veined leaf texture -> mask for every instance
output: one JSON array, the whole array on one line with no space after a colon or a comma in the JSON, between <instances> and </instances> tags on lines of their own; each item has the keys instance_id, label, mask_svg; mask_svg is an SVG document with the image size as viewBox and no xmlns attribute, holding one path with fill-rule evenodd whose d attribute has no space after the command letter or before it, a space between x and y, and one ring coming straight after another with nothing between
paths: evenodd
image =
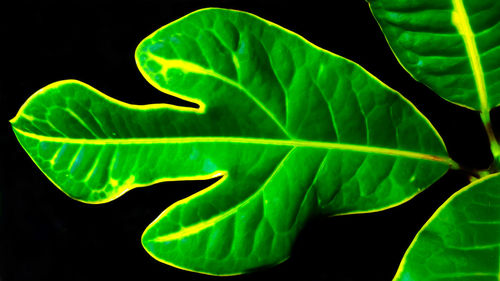
<instances>
[{"instance_id":1,"label":"veined leaf texture","mask_svg":"<svg viewBox=\"0 0 500 281\"><path fill-rule=\"evenodd\" d=\"M425 84L442 97L452 102L469 108L486 112L500 104L500 2L495 0L476 1L472 0L428 0L410 1L388 0L369 0L371 9L391 47L401 63L415 79Z\"/></svg>"},{"instance_id":2,"label":"veined leaf texture","mask_svg":"<svg viewBox=\"0 0 500 281\"><path fill-rule=\"evenodd\" d=\"M219 9L203 9L195 12L158 30L141 42L136 51L137 65L147 80L160 91L199 104L197 109L161 104L138 106L120 102L79 81L67 80L48 85L30 98L11 122L20 143L36 164L58 188L74 199L88 203L104 203L117 198L130 189L165 181L222 177L214 185L170 206L146 229L142 238L145 249L158 260L183 269L215 275L232 275L279 263L288 257L294 240L308 219L313 217L379 211L406 201L441 177L452 163L438 134L428 121L403 97L354 63L315 46L296 34L248 13Z\"/></svg>"},{"instance_id":3,"label":"veined leaf texture","mask_svg":"<svg viewBox=\"0 0 500 281\"><path fill-rule=\"evenodd\" d=\"M442 205L420 231L409 248L394 279L395 281L418 280L467 280L495 281L499 279L500 274L499 265L500 229L500 196L499 192L500 176L496 174L484 178L473 183L457 192Z\"/></svg>"}]
</instances>

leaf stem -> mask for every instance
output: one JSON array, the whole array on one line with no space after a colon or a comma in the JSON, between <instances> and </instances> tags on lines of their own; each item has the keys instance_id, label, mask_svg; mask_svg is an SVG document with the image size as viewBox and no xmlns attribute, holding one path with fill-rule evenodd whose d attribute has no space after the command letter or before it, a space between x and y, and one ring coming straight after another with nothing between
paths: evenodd
<instances>
[{"instance_id":1,"label":"leaf stem","mask_svg":"<svg viewBox=\"0 0 500 281\"><path fill-rule=\"evenodd\" d=\"M490 166L490 170L494 171L498 171L500 167L499 165L500 157L500 146L495 136L492 126L489 111L481 111L480 115L490 143L490 148L493 155L494 160L491 167Z\"/></svg>"},{"instance_id":2,"label":"leaf stem","mask_svg":"<svg viewBox=\"0 0 500 281\"><path fill-rule=\"evenodd\" d=\"M490 169L492 168L484 169L473 169L459 165L459 168L455 169L453 167L450 169L459 170L465 173L468 177L470 182L473 182L484 177L494 173L496 172Z\"/></svg>"},{"instance_id":3,"label":"leaf stem","mask_svg":"<svg viewBox=\"0 0 500 281\"><path fill-rule=\"evenodd\" d=\"M452 159L450 157L449 161L450 169L453 170L464 170L464 171L468 169L464 169L464 167L459 164Z\"/></svg>"}]
</instances>

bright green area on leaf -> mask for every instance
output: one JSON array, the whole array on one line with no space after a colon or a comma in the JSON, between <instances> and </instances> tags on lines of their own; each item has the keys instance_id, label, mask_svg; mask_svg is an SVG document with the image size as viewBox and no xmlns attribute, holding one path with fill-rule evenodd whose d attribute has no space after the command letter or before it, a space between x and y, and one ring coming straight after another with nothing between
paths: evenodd
<instances>
[{"instance_id":1,"label":"bright green area on leaf","mask_svg":"<svg viewBox=\"0 0 500 281\"><path fill-rule=\"evenodd\" d=\"M142 239L145 249L158 260L187 270L220 275L238 274L281 262L287 258L298 233L310 217L377 211L406 201L441 177L451 164L441 139L429 122L403 97L376 79L355 63L318 48L297 35L250 14L229 10L208 9L198 11L162 28L139 44L136 55L139 68L149 82L162 91L200 104L199 109L162 105L134 106L117 101L80 82L72 80L58 82L45 87L30 98L11 122L20 143L38 166L60 189L74 199L89 203L101 203L113 200L131 188L172 180L209 178L223 175L216 184L172 205L146 229Z\"/></svg>"},{"instance_id":2,"label":"bright green area on leaf","mask_svg":"<svg viewBox=\"0 0 500 281\"><path fill-rule=\"evenodd\" d=\"M500 275L500 175L496 174L479 180L457 192L440 207L417 235L406 254L394 280L409 281L452 280L475 281L499 281Z\"/></svg>"},{"instance_id":3,"label":"bright green area on leaf","mask_svg":"<svg viewBox=\"0 0 500 281\"><path fill-rule=\"evenodd\" d=\"M394 0L368 0L372 11L383 31L392 49L401 63L415 79L424 83L445 99L458 104L488 113L491 108L500 105L500 0L424 0L416 1Z\"/></svg>"}]
</instances>

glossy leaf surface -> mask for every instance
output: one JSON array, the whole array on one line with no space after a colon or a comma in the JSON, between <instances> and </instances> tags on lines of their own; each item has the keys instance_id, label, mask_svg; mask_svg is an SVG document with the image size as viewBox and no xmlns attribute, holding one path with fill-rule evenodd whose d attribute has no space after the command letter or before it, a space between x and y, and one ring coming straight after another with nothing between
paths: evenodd
<instances>
[{"instance_id":1,"label":"glossy leaf surface","mask_svg":"<svg viewBox=\"0 0 500 281\"><path fill-rule=\"evenodd\" d=\"M168 180L197 179L223 176L216 184L172 205L146 229L141 241L147 251L158 260L187 270L220 275L237 274L281 262L287 258L295 238L310 217L375 211L400 204L431 184L444 174L452 162L448 157L442 141L430 124L408 101L354 63L318 48L297 35L250 14L227 10L207 9L195 12L155 32L139 45L136 55L139 68L149 82L161 91L199 104L199 109L162 105L135 106L119 102L78 81L63 81L47 86L29 99L12 122L19 141L41 170L63 191L73 198L90 203L101 203L115 199L129 189Z\"/></svg>"},{"instance_id":2,"label":"glossy leaf surface","mask_svg":"<svg viewBox=\"0 0 500 281\"><path fill-rule=\"evenodd\" d=\"M368 0L372 11L383 31L390 45L400 62L415 79L424 83L442 97L452 102L474 109L486 112L500 104L500 0L421 0L413 1L391 0Z\"/></svg>"},{"instance_id":3,"label":"glossy leaf surface","mask_svg":"<svg viewBox=\"0 0 500 281\"><path fill-rule=\"evenodd\" d=\"M500 277L500 175L496 174L477 181L457 192L441 206L416 236L405 256L394 280L409 281L417 280L428 281L432 280L497 281Z\"/></svg>"}]
</instances>

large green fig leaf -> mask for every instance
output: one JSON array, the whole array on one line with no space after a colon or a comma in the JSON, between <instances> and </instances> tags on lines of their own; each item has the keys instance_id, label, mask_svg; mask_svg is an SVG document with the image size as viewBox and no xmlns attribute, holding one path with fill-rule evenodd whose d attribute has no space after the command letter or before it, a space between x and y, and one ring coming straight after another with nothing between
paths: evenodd
<instances>
[{"instance_id":1,"label":"large green fig leaf","mask_svg":"<svg viewBox=\"0 0 500 281\"><path fill-rule=\"evenodd\" d=\"M409 281L452 280L475 281L499 281L500 275L500 175L496 174L477 181L457 192L444 203L429 220L417 235L406 253L396 276L394 280Z\"/></svg>"},{"instance_id":2,"label":"large green fig leaf","mask_svg":"<svg viewBox=\"0 0 500 281\"><path fill-rule=\"evenodd\" d=\"M89 203L100 203L113 200L131 188L172 180L212 178L222 176L214 185L170 206L147 228L142 238L145 249L158 260L187 270L220 275L237 274L281 262L287 258L295 238L307 220L312 217L382 210L406 201L442 176L453 162L448 157L441 139L429 122L405 99L354 63L317 47L295 34L250 14L229 10L208 9L195 12L158 30L139 44L136 55L139 68L149 82L163 92L197 103L199 108L186 108L163 104L140 106L119 102L78 81L61 81L45 87L30 98L11 122L18 140L41 170L64 192L75 199Z\"/></svg>"},{"instance_id":3,"label":"large green fig leaf","mask_svg":"<svg viewBox=\"0 0 500 281\"><path fill-rule=\"evenodd\" d=\"M373 13L384 33L390 45L400 62L415 79L424 83L445 99L463 106L488 113L490 109L500 104L500 0L416 0L412 1L398 0L368 0Z\"/></svg>"}]
</instances>

